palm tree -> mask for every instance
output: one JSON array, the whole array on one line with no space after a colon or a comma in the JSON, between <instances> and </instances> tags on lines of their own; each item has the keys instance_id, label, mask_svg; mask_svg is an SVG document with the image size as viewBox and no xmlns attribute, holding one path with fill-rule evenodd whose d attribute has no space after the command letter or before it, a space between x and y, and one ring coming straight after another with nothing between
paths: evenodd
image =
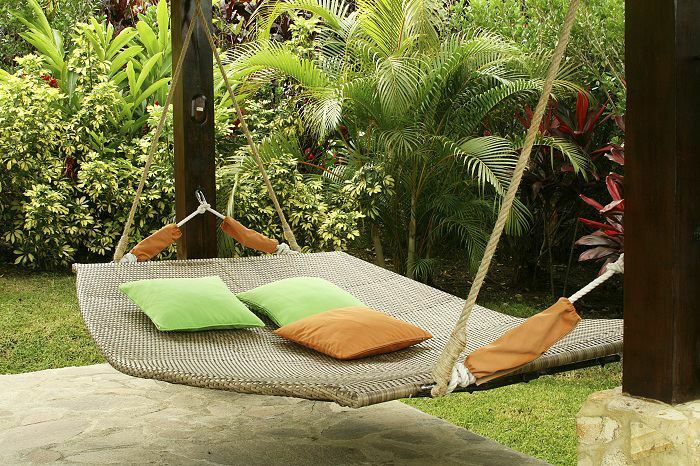
<instances>
[{"instance_id":1,"label":"palm tree","mask_svg":"<svg viewBox=\"0 0 700 466\"><path fill-rule=\"evenodd\" d=\"M337 131L347 148L350 172L369 162L380 164L396 182L395 192L382 206L383 239L390 244L397 267L412 277L429 275L434 254L441 249L457 246L450 238L457 238L473 260L481 256L494 203L505 191L516 160L514 144L502 137L479 135L484 117L509 100L535 95L543 83L527 69L544 70L531 65L514 45L486 32L473 35L446 31L442 26L446 12L440 0L358 0L354 10L341 0L285 0L266 3L256 14L257 40L228 53L232 71L243 74L251 86L276 78L291 79L300 85L304 102L301 114L307 126L321 138ZM314 41L314 57L301 57L268 35L272 22L282 15L314 15L322 20ZM522 232L528 222L527 210L520 204L510 223L510 232ZM564 79L557 81L557 92L576 87ZM371 230L378 231L378 220Z\"/></svg>"}]
</instances>

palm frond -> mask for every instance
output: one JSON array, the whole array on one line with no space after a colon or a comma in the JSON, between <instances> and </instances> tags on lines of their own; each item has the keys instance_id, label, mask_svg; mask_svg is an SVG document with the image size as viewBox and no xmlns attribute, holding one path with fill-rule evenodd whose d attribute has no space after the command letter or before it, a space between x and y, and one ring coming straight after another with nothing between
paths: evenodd
<instances>
[{"instance_id":1,"label":"palm frond","mask_svg":"<svg viewBox=\"0 0 700 466\"><path fill-rule=\"evenodd\" d=\"M319 87L308 89L301 97L306 99L302 112L302 116L309 126L322 138L326 136L338 126L341 120L343 97L339 90L331 87Z\"/></svg>"},{"instance_id":2,"label":"palm frond","mask_svg":"<svg viewBox=\"0 0 700 466\"><path fill-rule=\"evenodd\" d=\"M302 85L309 88L320 88L331 84L331 77L327 75L325 71L318 67L313 60L300 57L290 50L278 44L271 43L265 48L250 48L248 53L231 59L235 69L245 74L251 74L265 69L277 71L284 76L294 79Z\"/></svg>"},{"instance_id":3,"label":"palm frond","mask_svg":"<svg viewBox=\"0 0 700 466\"><path fill-rule=\"evenodd\" d=\"M468 172L478 182L480 189L484 190L488 186L492 186L499 195L503 195L517 161L517 158L509 141L503 138L492 136L487 136L467 139L455 142L443 137L442 142L454 155L458 159L462 161Z\"/></svg>"},{"instance_id":4,"label":"palm frond","mask_svg":"<svg viewBox=\"0 0 700 466\"><path fill-rule=\"evenodd\" d=\"M357 5L359 11L357 36L356 40L364 42L365 46L370 46L375 53L383 59L394 55L411 41L406 37L405 24L406 20L403 9L403 4L401 0L358 0Z\"/></svg>"},{"instance_id":5,"label":"palm frond","mask_svg":"<svg viewBox=\"0 0 700 466\"><path fill-rule=\"evenodd\" d=\"M592 167L592 162L590 158L577 143L559 137L537 134L535 141L535 146L547 147L557 151L563 155L571 165L575 173L586 179ZM525 139L525 135L511 138L511 142L515 150L521 150L524 145Z\"/></svg>"},{"instance_id":6,"label":"palm frond","mask_svg":"<svg viewBox=\"0 0 700 466\"><path fill-rule=\"evenodd\" d=\"M515 199L507 220L504 231L507 235L520 236L530 230L532 223L532 214L525 204L521 200L516 197ZM500 197L495 199L493 208L495 213L501 208L502 198Z\"/></svg>"},{"instance_id":7,"label":"palm frond","mask_svg":"<svg viewBox=\"0 0 700 466\"><path fill-rule=\"evenodd\" d=\"M405 17L405 34L409 36L415 36L422 48L432 47L439 44L439 32L442 26L443 18L440 13L441 13L442 4L435 0L404 0L403 9Z\"/></svg>"},{"instance_id":8,"label":"palm frond","mask_svg":"<svg viewBox=\"0 0 700 466\"><path fill-rule=\"evenodd\" d=\"M251 18L257 25L257 40L264 42L270 41L270 31L275 21L281 16L298 11L309 12L321 18L327 27L339 32L351 30L356 13L350 11L351 5L343 0L285 0L264 2L255 12Z\"/></svg>"},{"instance_id":9,"label":"palm frond","mask_svg":"<svg viewBox=\"0 0 700 466\"><path fill-rule=\"evenodd\" d=\"M383 112L392 118L398 115L404 114L409 109L413 107L418 92L422 69L414 57L389 57L378 62L376 70L377 78L377 96L381 103Z\"/></svg>"},{"instance_id":10,"label":"palm frond","mask_svg":"<svg viewBox=\"0 0 700 466\"><path fill-rule=\"evenodd\" d=\"M463 130L467 133L473 133L476 129L483 121L486 115L507 99L516 95L521 95L534 96L537 92L541 90L541 82L537 80L518 80L513 82L492 87L472 97L468 103L463 107L465 111L460 119L460 124L464 125Z\"/></svg>"},{"instance_id":11,"label":"palm frond","mask_svg":"<svg viewBox=\"0 0 700 466\"><path fill-rule=\"evenodd\" d=\"M416 279L424 282L428 280L428 278L434 275L436 269L439 264L439 259L435 258L415 258L413 263L408 271L410 276L414 277Z\"/></svg>"}]
</instances>

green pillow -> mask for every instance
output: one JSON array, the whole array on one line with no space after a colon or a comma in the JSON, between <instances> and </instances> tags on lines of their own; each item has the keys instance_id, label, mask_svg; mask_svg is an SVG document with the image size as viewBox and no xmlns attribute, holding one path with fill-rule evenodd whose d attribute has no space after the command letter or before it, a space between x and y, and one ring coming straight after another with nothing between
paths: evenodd
<instances>
[{"instance_id":1,"label":"green pillow","mask_svg":"<svg viewBox=\"0 0 700 466\"><path fill-rule=\"evenodd\" d=\"M125 283L118 288L145 312L160 331L191 331L215 329L229 329L263 327L264 323L241 303L218 276L200 278L149 279Z\"/></svg>"},{"instance_id":2,"label":"green pillow","mask_svg":"<svg viewBox=\"0 0 700 466\"><path fill-rule=\"evenodd\" d=\"M296 277L281 280L264 285L237 295L239 299L260 312L266 315L279 326L284 326L301 319L332 309L354 306L363 306L362 302L347 292L335 285L321 278L309 277Z\"/></svg>"}]
</instances>

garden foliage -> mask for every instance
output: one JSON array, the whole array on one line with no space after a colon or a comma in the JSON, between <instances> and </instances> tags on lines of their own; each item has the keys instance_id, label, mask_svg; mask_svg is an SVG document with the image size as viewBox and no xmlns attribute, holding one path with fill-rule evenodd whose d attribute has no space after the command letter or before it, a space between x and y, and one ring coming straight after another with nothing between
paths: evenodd
<instances>
[{"instance_id":1,"label":"garden foliage","mask_svg":"<svg viewBox=\"0 0 700 466\"><path fill-rule=\"evenodd\" d=\"M272 0L252 3L216 2L213 21L219 44L229 46L227 68L280 199L301 244L308 250L372 247L379 264L389 259L398 271L429 282L443 259L462 249L469 264L478 261L517 156L564 15L566 0L472 0L446 4L436 0ZM0 35L11 30L14 50L4 51L0 80L0 257L30 267L64 266L75 260L102 260L109 257L125 219L172 74L172 58L167 0L130 2L109 0L98 7L107 17L94 16L69 1L48 8L42 1L30 0L12 18L8 8L0 10ZM501 254L536 271L548 257L550 275L554 263L572 257L579 215L584 207L578 195L601 198L606 189L598 174L609 171L609 162L596 151L619 133L609 117L625 113L623 6L620 0L591 0L583 7L531 160ZM215 68L218 207L265 234L281 239L281 232L219 73ZM139 210L133 237L136 241L174 218L172 128L168 122ZM223 255L251 253L221 237Z\"/></svg>"},{"instance_id":2,"label":"garden foliage","mask_svg":"<svg viewBox=\"0 0 700 466\"><path fill-rule=\"evenodd\" d=\"M601 101L609 100L616 114L625 114L626 89L624 74L624 0L589 0L581 4L573 30L565 64L578 70L579 81L593 93L596 100ZM543 55L554 48L569 4L569 0L457 0L452 6L450 20L453 28L457 30L484 30L497 33L503 37L511 39L528 55Z\"/></svg>"},{"instance_id":3,"label":"garden foliage","mask_svg":"<svg viewBox=\"0 0 700 466\"><path fill-rule=\"evenodd\" d=\"M51 25L37 2L30 0L33 11L20 19L26 28L21 35L34 46L36 53L17 58L15 71L0 71L0 206L0 255L18 264L35 267L65 266L76 260L103 260L110 257L124 223L147 153L170 79L171 69L169 18L165 0L146 10L135 27L124 27L118 34L108 22L94 18L76 25L67 38ZM294 227L315 230L304 238L308 249L342 247L355 236L359 215L350 210L350 203L327 205L320 183L308 183L295 171L294 159L287 154L272 154L270 160L272 176L280 197L303 213L290 218ZM236 206L242 216L241 220L276 237L281 237L272 225L277 217L265 207L266 197L256 191L260 184L254 170L238 170L247 157L230 102L217 75L216 137L223 192L229 191L227 172L240 171L242 181ZM166 127L136 218L134 241L145 236L174 218L172 125ZM251 106L253 128L284 127L293 132L296 125L291 110L271 118L273 102L263 100Z\"/></svg>"},{"instance_id":4,"label":"garden foliage","mask_svg":"<svg viewBox=\"0 0 700 466\"><path fill-rule=\"evenodd\" d=\"M289 79L300 87L304 100L300 110L305 124L318 137L340 140L347 166L343 173L348 178L367 164L380 167L393 181L392 194L370 208L380 213L369 216L376 254L382 256L380 239L388 245L396 267L411 276L429 277L436 256L455 248L466 248L472 264L481 256L494 207L507 186L519 145L505 136L483 135L485 117L508 108L512 119L512 102L527 101L538 93L547 62L546 57L530 57L525 66L523 53L510 41L483 32L455 32L443 26L448 12L441 1L370 0L357 2L355 11L348 3L307 0L272 2L260 13L257 25L258 39L235 50L230 56L233 69L249 76L248 86L271 79ZM304 55L271 38L268 31L280 15L291 15L295 20L316 17L312 48ZM578 148L552 137L540 142L555 145L578 172L584 169L586 156ZM509 225L510 233L523 233L528 227L528 212L519 203ZM556 93L564 96L577 88L566 68L555 84Z\"/></svg>"}]
</instances>

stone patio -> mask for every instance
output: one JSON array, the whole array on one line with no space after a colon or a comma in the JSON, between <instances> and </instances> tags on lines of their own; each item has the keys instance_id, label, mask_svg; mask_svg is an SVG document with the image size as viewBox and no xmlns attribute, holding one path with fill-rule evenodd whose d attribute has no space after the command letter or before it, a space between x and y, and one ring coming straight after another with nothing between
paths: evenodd
<instances>
[{"instance_id":1,"label":"stone patio","mask_svg":"<svg viewBox=\"0 0 700 466\"><path fill-rule=\"evenodd\" d=\"M544 464L398 402L393 402L358 410L342 408L334 404L285 398L247 395L176 385L124 376L105 364L85 367L51 370L25 374L0 376L0 464L62 463L67 464L273 464L296 465L354 464L527 465Z\"/></svg>"}]
</instances>

